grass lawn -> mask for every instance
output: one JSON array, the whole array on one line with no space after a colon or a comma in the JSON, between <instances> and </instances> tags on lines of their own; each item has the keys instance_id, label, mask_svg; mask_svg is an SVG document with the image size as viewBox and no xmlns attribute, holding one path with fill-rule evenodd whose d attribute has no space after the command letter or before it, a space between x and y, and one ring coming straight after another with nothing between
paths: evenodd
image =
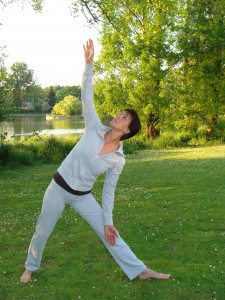
<instances>
[{"instance_id":1,"label":"grass lawn","mask_svg":"<svg viewBox=\"0 0 225 300\"><path fill-rule=\"evenodd\" d=\"M117 187L114 215L114 222L120 234L139 258L152 269L172 274L172 279L168 281L141 281L137 279L130 281L117 265L88 225L70 207L66 208L46 246L41 269L35 273L31 282L27 284L20 284L19 278L24 269L24 264L27 250L41 206L43 194L59 164L50 164L12 168L0 168L0 300L24 299L65 300L73 299L96 300L126 299L167 300L190 300L225 299L225 189L225 146L215 147L160 151L141 151L132 155L127 155L127 162ZM103 175L95 185L93 193L101 203L101 190L104 179Z\"/></svg>"}]
</instances>

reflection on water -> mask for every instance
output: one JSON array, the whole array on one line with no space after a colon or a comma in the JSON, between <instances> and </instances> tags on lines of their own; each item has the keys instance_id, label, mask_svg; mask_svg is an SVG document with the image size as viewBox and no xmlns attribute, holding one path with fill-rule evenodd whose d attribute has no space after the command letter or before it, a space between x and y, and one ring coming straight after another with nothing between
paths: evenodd
<instances>
[{"instance_id":1,"label":"reflection on water","mask_svg":"<svg viewBox=\"0 0 225 300\"><path fill-rule=\"evenodd\" d=\"M0 122L0 132L7 132L9 136L18 135L31 135L35 132L39 132L53 134L77 133L82 133L84 130L84 120L67 119L63 119L57 120L58 119L46 120L45 115L40 115L38 116L15 116L12 121L8 122Z\"/></svg>"}]
</instances>

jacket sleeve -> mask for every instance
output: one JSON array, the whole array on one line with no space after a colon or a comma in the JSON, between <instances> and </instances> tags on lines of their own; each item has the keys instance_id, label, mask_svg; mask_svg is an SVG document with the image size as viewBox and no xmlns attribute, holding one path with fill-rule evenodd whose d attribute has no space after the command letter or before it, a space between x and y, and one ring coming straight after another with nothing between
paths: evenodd
<instances>
[{"instance_id":1,"label":"jacket sleeve","mask_svg":"<svg viewBox=\"0 0 225 300\"><path fill-rule=\"evenodd\" d=\"M113 225L113 213L112 215L114 205L114 201L116 185L118 181L120 175L123 169L125 162L125 160L120 166L116 166L108 170L107 174L106 172L106 177L104 182L102 194L102 203L103 213L104 225Z\"/></svg>"},{"instance_id":2,"label":"jacket sleeve","mask_svg":"<svg viewBox=\"0 0 225 300\"><path fill-rule=\"evenodd\" d=\"M82 79L82 84L81 97L83 109L84 118L85 124L85 128L87 129L100 125L101 123L100 119L96 113L93 101L93 90L92 79L93 65L91 64L85 64L85 67Z\"/></svg>"}]
</instances>

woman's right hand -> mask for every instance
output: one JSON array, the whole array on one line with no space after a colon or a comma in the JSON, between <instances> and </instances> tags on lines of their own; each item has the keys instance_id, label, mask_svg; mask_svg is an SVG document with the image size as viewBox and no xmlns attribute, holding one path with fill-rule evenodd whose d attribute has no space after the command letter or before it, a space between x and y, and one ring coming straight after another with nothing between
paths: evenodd
<instances>
[{"instance_id":1,"label":"woman's right hand","mask_svg":"<svg viewBox=\"0 0 225 300\"><path fill-rule=\"evenodd\" d=\"M116 237L118 237L119 236L117 231L115 227L112 225L105 225L104 228L105 234L105 238L108 243L112 246L114 246L116 243Z\"/></svg>"},{"instance_id":2,"label":"woman's right hand","mask_svg":"<svg viewBox=\"0 0 225 300\"><path fill-rule=\"evenodd\" d=\"M92 40L90 38L86 43L86 45L83 45L84 53L85 63L88 64L93 64L94 52L94 44Z\"/></svg>"}]
</instances>

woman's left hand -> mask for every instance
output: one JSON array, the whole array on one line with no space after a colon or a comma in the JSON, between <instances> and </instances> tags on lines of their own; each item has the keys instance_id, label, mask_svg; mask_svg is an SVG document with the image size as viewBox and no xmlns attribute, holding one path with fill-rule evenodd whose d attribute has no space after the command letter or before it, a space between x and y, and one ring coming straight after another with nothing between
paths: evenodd
<instances>
[{"instance_id":1,"label":"woman's left hand","mask_svg":"<svg viewBox=\"0 0 225 300\"><path fill-rule=\"evenodd\" d=\"M86 46L84 45L83 44L84 53L85 63L88 64L93 64L94 52L94 44L92 40L90 39L86 42Z\"/></svg>"},{"instance_id":2,"label":"woman's left hand","mask_svg":"<svg viewBox=\"0 0 225 300\"><path fill-rule=\"evenodd\" d=\"M105 229L104 227L106 241L112 246L114 246L116 242L116 237L118 237L119 236L117 231L116 228L112 225L105 225Z\"/></svg>"}]
</instances>

